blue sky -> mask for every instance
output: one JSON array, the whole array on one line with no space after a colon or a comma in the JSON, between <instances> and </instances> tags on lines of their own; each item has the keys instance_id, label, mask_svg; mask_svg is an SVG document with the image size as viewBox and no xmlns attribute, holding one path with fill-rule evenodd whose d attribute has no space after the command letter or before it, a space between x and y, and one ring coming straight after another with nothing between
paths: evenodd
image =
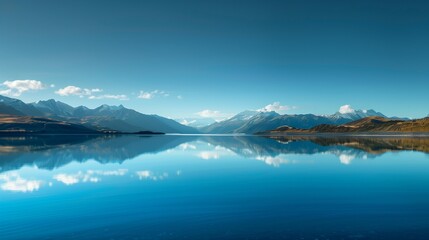
<instances>
[{"instance_id":1,"label":"blue sky","mask_svg":"<svg viewBox=\"0 0 429 240\"><path fill-rule=\"evenodd\" d=\"M122 105L146 113L153 113L170 117L196 117L198 112L206 111L207 115L226 116L247 109L258 109L279 101L284 113L309 113L324 114L336 112L341 105L350 104L353 108L374 109L389 115L420 117L429 115L429 43L429 3L422 1L206 1L84 1L76 0L48 1L0 0L0 93L12 95L27 102L53 98L75 106L80 105L95 107L103 104ZM36 80L29 83L32 90L22 89L22 84L13 80Z\"/></svg>"}]
</instances>

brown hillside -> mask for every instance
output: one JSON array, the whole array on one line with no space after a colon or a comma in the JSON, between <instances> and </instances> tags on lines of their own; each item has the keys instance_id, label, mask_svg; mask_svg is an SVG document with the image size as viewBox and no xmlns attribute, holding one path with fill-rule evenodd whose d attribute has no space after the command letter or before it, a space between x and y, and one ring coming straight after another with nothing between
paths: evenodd
<instances>
[{"instance_id":1,"label":"brown hillside","mask_svg":"<svg viewBox=\"0 0 429 240\"><path fill-rule=\"evenodd\" d=\"M380 117L368 117L362 119L338 126L325 124L319 125L308 130L302 129L295 129L282 127L268 132L266 133L429 133L429 118L418 119L405 121L406 120L393 120Z\"/></svg>"},{"instance_id":2,"label":"brown hillside","mask_svg":"<svg viewBox=\"0 0 429 240\"><path fill-rule=\"evenodd\" d=\"M4 115L0 115L0 134L17 133L74 133L78 134L83 133L97 133L93 130L80 125L70 123L61 121L58 121L46 118L30 117L26 116Z\"/></svg>"}]
</instances>

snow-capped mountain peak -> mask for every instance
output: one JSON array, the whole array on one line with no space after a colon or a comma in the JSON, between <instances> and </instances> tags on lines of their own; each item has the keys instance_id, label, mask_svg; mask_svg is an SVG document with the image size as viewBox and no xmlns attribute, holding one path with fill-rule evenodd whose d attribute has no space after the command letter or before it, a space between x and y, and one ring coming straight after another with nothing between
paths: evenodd
<instances>
[{"instance_id":1,"label":"snow-capped mountain peak","mask_svg":"<svg viewBox=\"0 0 429 240\"><path fill-rule=\"evenodd\" d=\"M387 117L385 115L381 113L371 109L369 110L357 110L353 109L350 105L344 105L340 107L339 111L334 114L326 116L333 119L336 119L342 118L354 120L372 116Z\"/></svg>"},{"instance_id":2,"label":"snow-capped mountain peak","mask_svg":"<svg viewBox=\"0 0 429 240\"><path fill-rule=\"evenodd\" d=\"M245 121L250 119L254 116L260 113L257 111L247 110L242 112L241 112L226 120L227 121Z\"/></svg>"}]
</instances>

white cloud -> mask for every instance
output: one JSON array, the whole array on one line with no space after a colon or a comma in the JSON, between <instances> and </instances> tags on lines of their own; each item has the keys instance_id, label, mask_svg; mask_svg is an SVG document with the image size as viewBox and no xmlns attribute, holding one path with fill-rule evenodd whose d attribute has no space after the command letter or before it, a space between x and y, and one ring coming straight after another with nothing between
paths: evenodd
<instances>
[{"instance_id":1,"label":"white cloud","mask_svg":"<svg viewBox=\"0 0 429 240\"><path fill-rule=\"evenodd\" d=\"M170 94L164 91L160 90L149 91L145 91L141 90L139 95L138 98L142 99L146 99L148 100L153 98L157 96L159 96L168 97Z\"/></svg>"},{"instance_id":2,"label":"white cloud","mask_svg":"<svg viewBox=\"0 0 429 240\"><path fill-rule=\"evenodd\" d=\"M19 174L15 173L6 173L8 174L4 174L0 175L0 181L5 181L0 186L1 189L6 191L25 192L30 192L37 191L40 187L42 183L42 181L34 180L27 180L21 177Z\"/></svg>"},{"instance_id":3,"label":"white cloud","mask_svg":"<svg viewBox=\"0 0 429 240\"><path fill-rule=\"evenodd\" d=\"M187 119L182 119L184 120L180 121L180 124L185 125L189 125L196 122L196 120L192 120L188 121Z\"/></svg>"},{"instance_id":4,"label":"white cloud","mask_svg":"<svg viewBox=\"0 0 429 240\"><path fill-rule=\"evenodd\" d=\"M280 102L275 102L270 104L269 104L264 107L260 109L258 109L258 111L263 112L269 112L273 111L278 112L286 111L297 108L293 106L291 106L281 105Z\"/></svg>"},{"instance_id":5,"label":"white cloud","mask_svg":"<svg viewBox=\"0 0 429 240\"><path fill-rule=\"evenodd\" d=\"M153 94L148 92L140 91L140 93L138 97L138 98L145 99L151 99L153 98Z\"/></svg>"},{"instance_id":6,"label":"white cloud","mask_svg":"<svg viewBox=\"0 0 429 240\"><path fill-rule=\"evenodd\" d=\"M208 109L195 113L201 117L208 118L220 117L221 115L220 111L215 110L211 110Z\"/></svg>"},{"instance_id":7,"label":"white cloud","mask_svg":"<svg viewBox=\"0 0 429 240\"><path fill-rule=\"evenodd\" d=\"M178 94L177 99L182 100L183 98L180 94L179 96Z\"/></svg>"},{"instance_id":8,"label":"white cloud","mask_svg":"<svg viewBox=\"0 0 429 240\"><path fill-rule=\"evenodd\" d=\"M222 120L226 118L230 117L230 114L221 113L220 111L214 110L213 110L206 109L196 113L195 114L203 118L212 118L216 120Z\"/></svg>"},{"instance_id":9,"label":"white cloud","mask_svg":"<svg viewBox=\"0 0 429 240\"><path fill-rule=\"evenodd\" d=\"M28 91L41 90L45 88L44 84L40 81L34 80L15 80L11 81L6 81L1 84L3 86L7 88L7 89L0 90L0 94L4 95L15 96L19 96L23 93Z\"/></svg>"},{"instance_id":10,"label":"white cloud","mask_svg":"<svg viewBox=\"0 0 429 240\"><path fill-rule=\"evenodd\" d=\"M90 99L107 99L124 100L128 100L130 99L126 96L128 95L116 95L104 94L106 95L92 96L87 97Z\"/></svg>"},{"instance_id":11,"label":"white cloud","mask_svg":"<svg viewBox=\"0 0 429 240\"><path fill-rule=\"evenodd\" d=\"M74 86L68 86L66 87L55 91L55 93L61 96L77 96L81 97L86 96L90 96L94 93L98 93L103 91L102 90L97 88L93 89L82 88Z\"/></svg>"},{"instance_id":12,"label":"white cloud","mask_svg":"<svg viewBox=\"0 0 429 240\"><path fill-rule=\"evenodd\" d=\"M128 96L126 95L120 94L116 95L112 94L94 95L97 93L103 92L103 90L98 88L90 89L86 88L82 88L75 86L67 86L67 87L59 89L60 90L55 91L55 93L61 96L77 96L82 98L84 97L88 97L88 99L106 99L125 100L129 100Z\"/></svg>"},{"instance_id":13,"label":"white cloud","mask_svg":"<svg viewBox=\"0 0 429 240\"><path fill-rule=\"evenodd\" d=\"M349 105L344 105L339 108L339 112L342 114L353 113L355 110Z\"/></svg>"},{"instance_id":14,"label":"white cloud","mask_svg":"<svg viewBox=\"0 0 429 240\"><path fill-rule=\"evenodd\" d=\"M8 89L4 90L0 90L0 95L14 96L18 96L15 94L13 94L11 89Z\"/></svg>"}]
</instances>

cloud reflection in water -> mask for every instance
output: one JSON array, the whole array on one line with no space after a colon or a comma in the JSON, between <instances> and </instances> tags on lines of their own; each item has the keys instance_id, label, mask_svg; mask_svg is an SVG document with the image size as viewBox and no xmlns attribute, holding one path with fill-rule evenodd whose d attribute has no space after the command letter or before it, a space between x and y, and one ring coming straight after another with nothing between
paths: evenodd
<instances>
[{"instance_id":1,"label":"cloud reflection in water","mask_svg":"<svg viewBox=\"0 0 429 240\"><path fill-rule=\"evenodd\" d=\"M36 180L29 180L25 179L15 172L10 172L12 173L8 173L2 174L0 176L0 181L4 182L0 184L0 188L5 191L24 192L31 192L39 190L40 187L42 183L42 181Z\"/></svg>"}]
</instances>

